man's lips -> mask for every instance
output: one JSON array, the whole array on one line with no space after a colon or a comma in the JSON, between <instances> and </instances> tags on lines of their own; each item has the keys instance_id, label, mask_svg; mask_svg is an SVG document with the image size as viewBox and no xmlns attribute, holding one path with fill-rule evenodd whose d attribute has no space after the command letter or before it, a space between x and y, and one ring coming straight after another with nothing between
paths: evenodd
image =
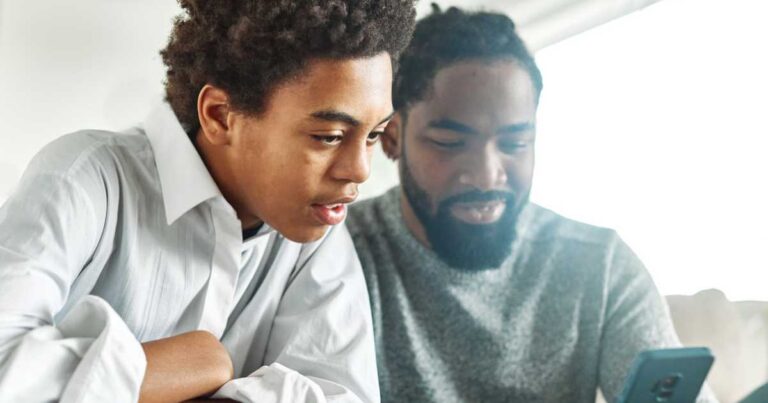
<instances>
[{"instance_id":1,"label":"man's lips","mask_svg":"<svg viewBox=\"0 0 768 403\"><path fill-rule=\"evenodd\" d=\"M353 202L357 196L353 196L343 197L327 203L316 203L311 205L313 214L318 221L325 225L336 225L341 223L344 219L346 215L346 204Z\"/></svg>"},{"instance_id":2,"label":"man's lips","mask_svg":"<svg viewBox=\"0 0 768 403\"><path fill-rule=\"evenodd\" d=\"M471 224L490 224L500 219L504 212L507 204L505 200L493 200L482 202L458 202L451 204L450 209L451 214L456 218L464 222Z\"/></svg>"}]
</instances>

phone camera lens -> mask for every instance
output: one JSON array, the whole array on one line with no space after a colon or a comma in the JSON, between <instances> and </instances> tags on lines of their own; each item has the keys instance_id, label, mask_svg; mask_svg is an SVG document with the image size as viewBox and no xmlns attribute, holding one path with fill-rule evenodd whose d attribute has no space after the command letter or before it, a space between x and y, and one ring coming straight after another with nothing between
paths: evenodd
<instances>
[{"instance_id":1,"label":"phone camera lens","mask_svg":"<svg viewBox=\"0 0 768 403\"><path fill-rule=\"evenodd\" d=\"M674 374L667 377L662 380L662 387L665 388L671 388L675 387L682 377L680 374Z\"/></svg>"}]
</instances>

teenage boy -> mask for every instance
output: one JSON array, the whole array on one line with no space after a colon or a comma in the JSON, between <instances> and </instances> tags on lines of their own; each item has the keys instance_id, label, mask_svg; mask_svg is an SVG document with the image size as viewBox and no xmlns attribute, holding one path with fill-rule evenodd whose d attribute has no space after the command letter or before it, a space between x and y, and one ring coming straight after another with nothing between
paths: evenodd
<instances>
[{"instance_id":1,"label":"teenage boy","mask_svg":"<svg viewBox=\"0 0 768 403\"><path fill-rule=\"evenodd\" d=\"M368 177L371 150L392 115L391 89L394 61L411 36L414 14L412 0L356 1L182 1L185 14L176 19L168 46L161 53L167 69L167 103L158 107L142 125L123 133L89 130L67 135L45 147L30 164L17 189L0 211L0 401L179 401L210 394L245 401L273 402L324 401L374 402L379 400L370 314L364 280L351 240L342 223L347 205L357 197L357 186Z\"/></svg>"}]
</instances>

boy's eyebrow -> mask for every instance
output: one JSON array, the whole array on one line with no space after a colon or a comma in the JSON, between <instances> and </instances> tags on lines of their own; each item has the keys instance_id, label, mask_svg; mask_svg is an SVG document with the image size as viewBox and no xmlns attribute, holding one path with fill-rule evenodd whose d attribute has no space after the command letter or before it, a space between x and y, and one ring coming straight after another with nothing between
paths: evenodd
<instances>
[{"instance_id":1,"label":"boy's eyebrow","mask_svg":"<svg viewBox=\"0 0 768 403\"><path fill-rule=\"evenodd\" d=\"M351 126L356 127L360 125L360 121L349 114L348 113L336 110L322 110L314 112L310 115L313 118L330 122L339 122L347 124Z\"/></svg>"},{"instance_id":2,"label":"boy's eyebrow","mask_svg":"<svg viewBox=\"0 0 768 403\"><path fill-rule=\"evenodd\" d=\"M381 120L377 126L382 124L392 119L394 116L396 112L397 111L393 111L385 118Z\"/></svg>"},{"instance_id":3,"label":"boy's eyebrow","mask_svg":"<svg viewBox=\"0 0 768 403\"><path fill-rule=\"evenodd\" d=\"M310 115L312 118L330 122L339 122L344 123L353 127L357 127L361 125L360 121L348 113L336 110L323 110L314 112ZM395 112L393 111L386 117L379 122L377 126L382 124L393 118Z\"/></svg>"}]
</instances>

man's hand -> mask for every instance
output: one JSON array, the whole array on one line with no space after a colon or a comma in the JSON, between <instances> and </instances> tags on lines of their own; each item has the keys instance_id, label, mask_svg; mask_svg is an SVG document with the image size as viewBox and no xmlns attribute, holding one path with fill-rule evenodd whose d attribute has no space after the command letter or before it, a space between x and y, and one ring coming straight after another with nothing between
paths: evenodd
<instances>
[{"instance_id":1,"label":"man's hand","mask_svg":"<svg viewBox=\"0 0 768 403\"><path fill-rule=\"evenodd\" d=\"M147 368L140 392L140 403L167 402L178 402L208 395L214 392L233 377L233 364L227 351L217 338L207 331L195 331L142 344L147 360Z\"/></svg>"}]
</instances>

